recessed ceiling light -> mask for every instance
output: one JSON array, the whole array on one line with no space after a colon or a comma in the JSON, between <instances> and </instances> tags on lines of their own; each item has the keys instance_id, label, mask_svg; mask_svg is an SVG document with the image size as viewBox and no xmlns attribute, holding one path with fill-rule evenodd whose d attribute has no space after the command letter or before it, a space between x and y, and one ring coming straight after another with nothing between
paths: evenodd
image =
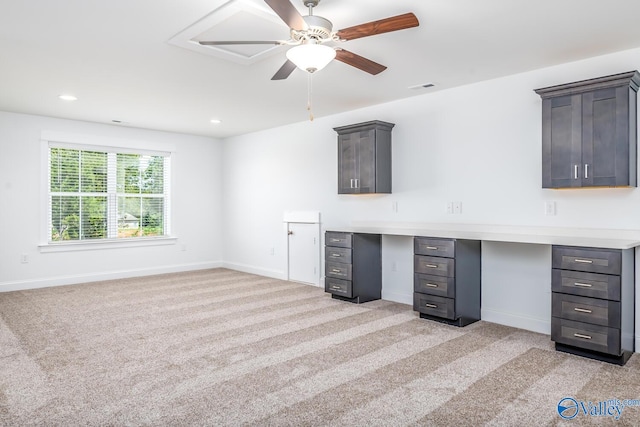
<instances>
[{"instance_id":1,"label":"recessed ceiling light","mask_svg":"<svg viewBox=\"0 0 640 427\"><path fill-rule=\"evenodd\" d=\"M221 122L221 120L217 119L212 119L209 121L213 124L220 124Z\"/></svg>"},{"instance_id":2,"label":"recessed ceiling light","mask_svg":"<svg viewBox=\"0 0 640 427\"><path fill-rule=\"evenodd\" d=\"M59 95L58 98L65 101L76 101L77 99L78 98L72 95L66 94L61 94L63 95Z\"/></svg>"}]
</instances>

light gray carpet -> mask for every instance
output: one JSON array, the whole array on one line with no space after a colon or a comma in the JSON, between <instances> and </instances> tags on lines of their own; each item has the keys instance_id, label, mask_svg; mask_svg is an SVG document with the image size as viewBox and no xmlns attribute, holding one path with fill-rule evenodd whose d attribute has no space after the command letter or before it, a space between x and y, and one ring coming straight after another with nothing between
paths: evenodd
<instances>
[{"instance_id":1,"label":"light gray carpet","mask_svg":"<svg viewBox=\"0 0 640 427\"><path fill-rule=\"evenodd\" d=\"M626 407L620 419L579 414L568 422L558 416L557 404L566 395L584 403L616 399L640 399L640 358L635 354L624 368L553 351L550 337L482 321L461 329L421 319L409 306L383 301L357 305L331 299L322 289L223 269L209 270L0 294L0 425L103 426L234 426L245 425L268 426L375 426L430 425L465 426L490 425L640 425L640 407Z\"/></svg>"}]
</instances>

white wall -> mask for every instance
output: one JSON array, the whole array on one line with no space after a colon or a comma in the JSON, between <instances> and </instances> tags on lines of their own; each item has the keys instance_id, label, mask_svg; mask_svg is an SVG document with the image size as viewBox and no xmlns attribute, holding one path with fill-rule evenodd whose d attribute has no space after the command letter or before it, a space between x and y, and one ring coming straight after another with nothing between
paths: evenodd
<instances>
[{"instance_id":1,"label":"white wall","mask_svg":"<svg viewBox=\"0 0 640 427\"><path fill-rule=\"evenodd\" d=\"M222 265L221 219L221 141L209 138L18 114L0 112L0 214L0 291L89 281L212 267ZM41 174L46 173L41 167L41 133L44 131L83 135L91 137L108 138L127 146L133 143L139 148L169 150L174 153L172 161L173 217L172 232L177 238L176 243L168 245L67 252L41 253L38 245L43 243L40 227L43 211L41 204ZM21 254L27 254L29 263L21 263Z\"/></svg>"},{"instance_id":2,"label":"white wall","mask_svg":"<svg viewBox=\"0 0 640 427\"><path fill-rule=\"evenodd\" d=\"M623 52L405 99L400 101L232 138L224 141L223 191L224 259L227 265L278 277L286 275L286 255L281 223L282 213L288 210L317 210L321 212L322 230L348 227L352 221L460 222L465 223L640 229L640 189L545 190L541 188L541 101L533 89L633 70L640 69L640 49ZM393 195L349 196L337 194L337 137L331 128L376 119L396 123L393 133ZM490 265L500 265L498 254L510 251L523 260L534 253L535 263L529 271L536 276L524 281L522 293L509 293L513 297L535 294L538 299L548 298L550 279L550 248L534 249L516 245L504 249L496 242L483 255L483 296L484 300L492 303L491 312L483 312L483 317L506 318L513 314L506 297L498 295L508 280ZM407 303L411 302L412 284L407 241L387 238L383 258L383 294L389 299ZM549 325L549 305L511 322L544 333ZM446 201L462 201L462 215L445 214ZM557 216L544 216L544 201L557 202ZM526 287L542 286L547 296ZM398 202L398 212L392 211L392 202ZM269 253L269 247L276 247L275 256ZM389 271L395 261L396 271Z\"/></svg>"}]
</instances>

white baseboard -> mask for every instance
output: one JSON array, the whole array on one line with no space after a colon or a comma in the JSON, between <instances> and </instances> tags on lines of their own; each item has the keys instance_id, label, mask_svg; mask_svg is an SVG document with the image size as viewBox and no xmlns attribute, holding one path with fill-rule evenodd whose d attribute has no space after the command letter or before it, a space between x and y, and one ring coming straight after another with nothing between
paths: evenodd
<instances>
[{"instance_id":1,"label":"white baseboard","mask_svg":"<svg viewBox=\"0 0 640 427\"><path fill-rule=\"evenodd\" d=\"M551 327L551 320L543 320L535 318L525 317L516 313L504 312L487 309L481 309L481 319L485 321L513 327L543 334L550 335Z\"/></svg>"},{"instance_id":2,"label":"white baseboard","mask_svg":"<svg viewBox=\"0 0 640 427\"><path fill-rule=\"evenodd\" d=\"M223 267L221 260L216 262L196 263L184 264L141 269L127 270L68 276L61 276L44 279L40 279L6 282L0 282L0 292L5 292L40 288L75 284L107 280L146 276L160 274L198 270Z\"/></svg>"},{"instance_id":3,"label":"white baseboard","mask_svg":"<svg viewBox=\"0 0 640 427\"><path fill-rule=\"evenodd\" d=\"M387 292L386 293L383 288L381 296L383 300L395 302L409 305L413 305L413 294L409 295L401 293Z\"/></svg>"},{"instance_id":4,"label":"white baseboard","mask_svg":"<svg viewBox=\"0 0 640 427\"><path fill-rule=\"evenodd\" d=\"M222 262L221 267L239 271L247 273L254 274L277 279L283 280L287 280L285 272L278 270L274 270L261 268L249 265L227 262Z\"/></svg>"}]
</instances>

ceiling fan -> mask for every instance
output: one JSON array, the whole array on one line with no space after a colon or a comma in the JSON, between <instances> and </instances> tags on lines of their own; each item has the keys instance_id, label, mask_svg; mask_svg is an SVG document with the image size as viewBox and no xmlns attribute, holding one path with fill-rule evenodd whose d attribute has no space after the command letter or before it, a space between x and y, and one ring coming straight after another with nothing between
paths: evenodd
<instances>
[{"instance_id":1,"label":"ceiling fan","mask_svg":"<svg viewBox=\"0 0 640 427\"><path fill-rule=\"evenodd\" d=\"M374 75L384 71L387 67L339 47L333 48L326 43L338 43L359 38L415 27L420 25L414 13L408 13L339 30L333 32L333 24L328 20L322 17L313 15L313 9L321 0L302 0L304 5L309 8L309 13L306 17L301 15L289 0L264 0L267 4L290 28L290 40L250 41L199 41L200 45L210 46L221 45L239 45L262 44L287 45L295 46L287 51L287 60L271 79L278 80L286 79L293 71L297 67L312 73L322 68L334 59Z\"/></svg>"}]
</instances>

